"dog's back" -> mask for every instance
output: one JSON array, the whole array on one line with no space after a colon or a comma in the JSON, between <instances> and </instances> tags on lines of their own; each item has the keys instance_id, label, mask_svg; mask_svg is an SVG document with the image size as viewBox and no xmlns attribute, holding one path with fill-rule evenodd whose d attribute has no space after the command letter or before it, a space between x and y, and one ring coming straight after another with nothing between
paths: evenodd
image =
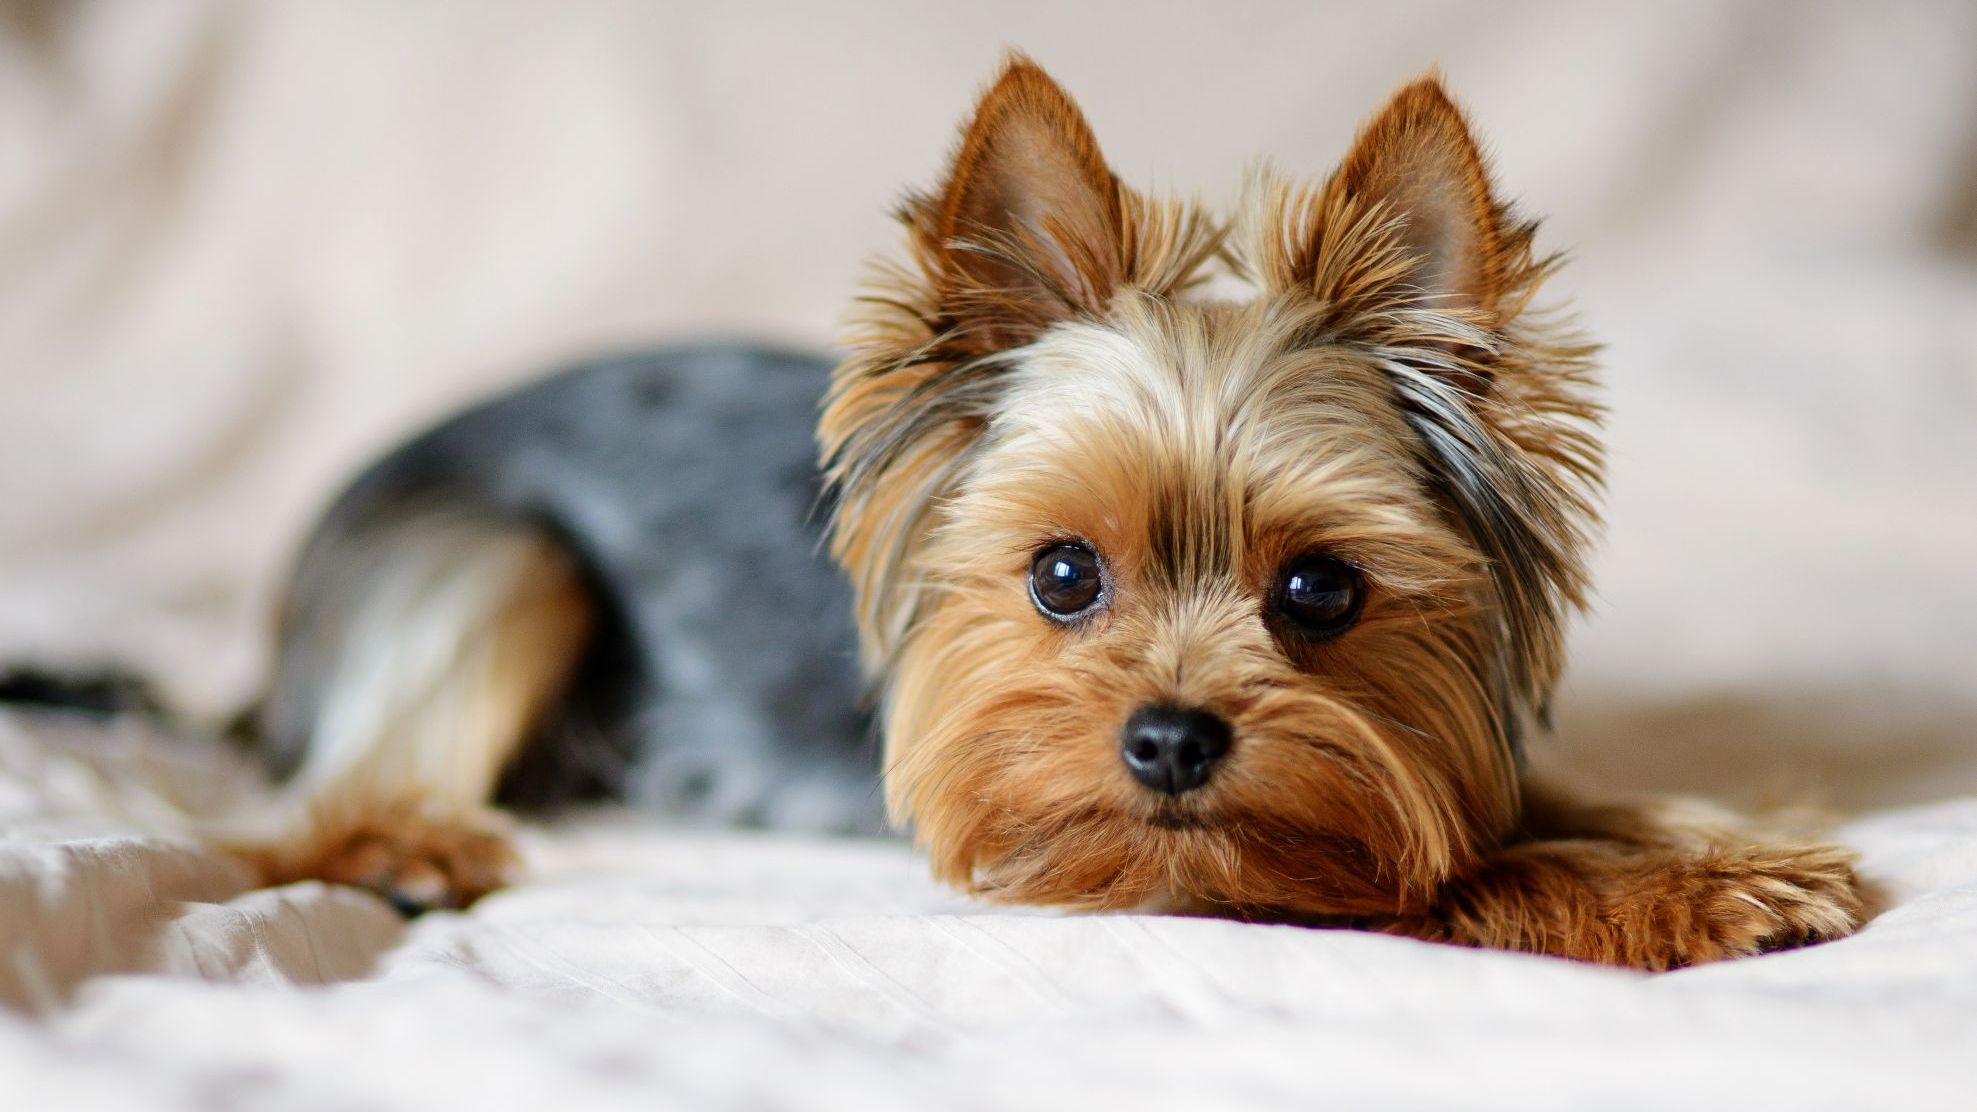
<instances>
[{"instance_id":1,"label":"dog's back","mask_svg":"<svg viewBox=\"0 0 1977 1112\"><path fill-rule=\"evenodd\" d=\"M261 735L306 810L344 828L373 806L475 815L501 774L504 801L541 804L605 792L691 820L822 829L875 829L880 821L877 764L861 699L847 587L817 546L813 418L830 366L810 357L749 346L681 347L585 364L472 409L407 443L365 472L339 497L303 550L282 615L275 677L260 717ZM284 873L316 872L305 859L326 852L312 833L283 837Z\"/></svg>"}]
</instances>

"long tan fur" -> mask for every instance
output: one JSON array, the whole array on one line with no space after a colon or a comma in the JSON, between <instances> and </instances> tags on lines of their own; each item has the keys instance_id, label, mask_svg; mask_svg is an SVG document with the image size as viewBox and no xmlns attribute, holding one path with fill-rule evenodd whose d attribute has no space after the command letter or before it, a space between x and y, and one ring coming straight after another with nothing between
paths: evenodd
<instances>
[{"instance_id":1,"label":"long tan fur","mask_svg":"<svg viewBox=\"0 0 1977 1112\"><path fill-rule=\"evenodd\" d=\"M905 205L908 262L881 268L819 426L835 506L833 551L853 579L868 662L884 683L888 801L948 881L994 898L1089 907L1183 906L1249 916L1348 923L1454 941L1657 968L1845 933L1862 914L1846 851L1805 840L1767 843L1733 820L1697 823L1657 809L1592 814L1523 790L1519 733L1540 719L1563 664L1564 621L1583 601L1601 465L1589 346L1532 305L1557 260L1532 253L1534 227L1496 199L1468 124L1433 77L1403 88L1363 131L1337 173L1313 189L1255 174L1230 237L1197 205L1149 200L1117 182L1078 108L1039 68L1017 55L983 96L938 189ZM1173 797L1143 791L1121 764L1119 730L1136 707L1198 706L1231 724L1234 748L1207 786ZM1367 585L1358 623L1331 641L1305 639L1272 612L1270 591L1290 559L1316 551L1348 562ZM1032 555L1064 542L1087 546L1105 566L1103 605L1073 624L1042 618L1024 587ZM1221 263L1252 288L1247 300L1214 302L1195 292Z\"/></svg>"}]
</instances>

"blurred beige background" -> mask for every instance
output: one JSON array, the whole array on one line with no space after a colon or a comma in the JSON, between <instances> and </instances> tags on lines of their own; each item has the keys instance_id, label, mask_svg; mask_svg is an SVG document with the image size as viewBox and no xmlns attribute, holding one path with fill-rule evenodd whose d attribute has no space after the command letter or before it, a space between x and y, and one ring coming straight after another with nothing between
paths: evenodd
<instances>
[{"instance_id":1,"label":"blurred beige background","mask_svg":"<svg viewBox=\"0 0 1977 1112\"><path fill-rule=\"evenodd\" d=\"M1138 185L1226 200L1250 156L1322 175L1391 86L1438 64L1494 146L1501 181L1577 259L1556 284L1608 346L1613 485L1598 612L1581 625L1559 733L1539 759L1593 783L1864 805L1977 791L1977 4L1943 3L1094 4L192 3L0 3L0 660L129 665L155 674L184 706L217 715L251 695L263 664L266 614L291 547L342 477L397 438L458 404L580 354L683 336L748 334L827 344L865 256L895 242L885 211L903 186L929 182L972 95L1010 44L1029 50L1080 98L1120 172Z\"/></svg>"}]
</instances>

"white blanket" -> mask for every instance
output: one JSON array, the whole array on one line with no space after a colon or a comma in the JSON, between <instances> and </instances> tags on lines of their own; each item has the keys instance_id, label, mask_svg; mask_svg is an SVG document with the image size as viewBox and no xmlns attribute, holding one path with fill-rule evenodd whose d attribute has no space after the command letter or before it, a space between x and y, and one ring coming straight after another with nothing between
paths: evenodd
<instances>
[{"instance_id":1,"label":"white blanket","mask_svg":"<svg viewBox=\"0 0 1977 1112\"><path fill-rule=\"evenodd\" d=\"M1859 936L1817 947L1657 976L1356 933L1148 916L1068 916L984 908L933 889L904 844L668 831L610 814L525 833L530 879L463 914L434 914L408 926L374 897L315 884L247 892L236 868L184 840L130 831L169 822L175 808L255 790L253 777L216 744L162 737L131 725L112 733L0 715L0 1001L29 1017L0 1016L0 1075L9 1108L862 1108L1216 1108L1969 1107L1977 1086L1977 798L1884 813L1845 827L1889 906Z\"/></svg>"}]
</instances>

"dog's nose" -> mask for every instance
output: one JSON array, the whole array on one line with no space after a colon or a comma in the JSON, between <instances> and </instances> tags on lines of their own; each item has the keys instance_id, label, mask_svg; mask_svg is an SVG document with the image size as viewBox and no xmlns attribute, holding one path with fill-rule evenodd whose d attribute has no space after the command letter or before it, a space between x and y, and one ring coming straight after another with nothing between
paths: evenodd
<instances>
[{"instance_id":1,"label":"dog's nose","mask_svg":"<svg viewBox=\"0 0 1977 1112\"><path fill-rule=\"evenodd\" d=\"M1225 720L1208 711L1155 705L1142 707L1130 716L1122 733L1121 750L1125 765L1143 786L1171 795L1178 795L1206 784L1215 766L1230 749L1231 731Z\"/></svg>"}]
</instances>

